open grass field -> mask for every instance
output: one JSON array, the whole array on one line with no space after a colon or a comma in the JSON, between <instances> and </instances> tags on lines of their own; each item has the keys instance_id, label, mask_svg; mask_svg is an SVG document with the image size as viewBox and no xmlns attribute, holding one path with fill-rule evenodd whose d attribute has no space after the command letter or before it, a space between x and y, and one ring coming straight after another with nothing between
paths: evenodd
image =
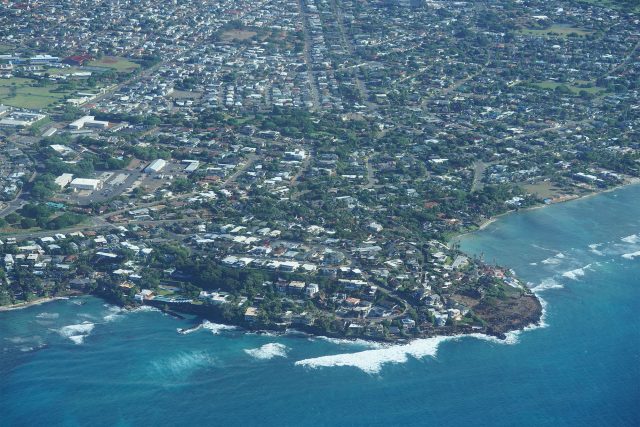
<instances>
[{"instance_id":1,"label":"open grass field","mask_svg":"<svg viewBox=\"0 0 640 427\"><path fill-rule=\"evenodd\" d=\"M57 68L48 68L45 73L49 73L51 75L62 75L74 73L79 72L84 72L89 71L79 67L71 66L73 67Z\"/></svg>"},{"instance_id":2,"label":"open grass field","mask_svg":"<svg viewBox=\"0 0 640 427\"><path fill-rule=\"evenodd\" d=\"M9 44L1 43L0 44L0 54L10 54L14 52L15 48L15 46Z\"/></svg>"},{"instance_id":3,"label":"open grass field","mask_svg":"<svg viewBox=\"0 0 640 427\"><path fill-rule=\"evenodd\" d=\"M9 79L0 79L0 103L10 106L21 108L34 109L44 109L50 107L63 99L67 94L63 92L53 92L59 87L54 84L48 86L42 87L36 85L34 80L16 77Z\"/></svg>"},{"instance_id":4,"label":"open grass field","mask_svg":"<svg viewBox=\"0 0 640 427\"><path fill-rule=\"evenodd\" d=\"M591 31L562 24L554 24L548 28L544 29L523 29L519 30L520 33L525 34L543 36L556 36L567 37L571 34L581 37L591 34Z\"/></svg>"},{"instance_id":5,"label":"open grass field","mask_svg":"<svg viewBox=\"0 0 640 427\"><path fill-rule=\"evenodd\" d=\"M572 93L577 95L582 91L595 95L598 95L605 92L606 90L600 87L597 87L593 84L589 82L583 81L576 81L572 83L563 83L551 81L544 81L542 82L537 82L531 83L532 85L543 89L554 90L558 87L563 85L567 87ZM588 86L586 87L580 87L582 86Z\"/></svg>"},{"instance_id":6,"label":"open grass field","mask_svg":"<svg viewBox=\"0 0 640 427\"><path fill-rule=\"evenodd\" d=\"M229 41L238 40L240 41L249 39L257 34L256 32L248 30L235 29L233 30L229 30L222 33L221 39L228 42Z\"/></svg>"},{"instance_id":7,"label":"open grass field","mask_svg":"<svg viewBox=\"0 0 640 427\"><path fill-rule=\"evenodd\" d=\"M562 196L567 193L553 183L548 181L543 181L535 184L531 184L525 183L520 185L527 192L533 194L537 194L539 198L547 199L547 198L551 199Z\"/></svg>"},{"instance_id":8,"label":"open grass field","mask_svg":"<svg viewBox=\"0 0 640 427\"><path fill-rule=\"evenodd\" d=\"M123 73L132 71L140 67L140 65L121 57L106 56L98 60L95 60L88 63L88 66L107 68L110 68Z\"/></svg>"}]
</instances>

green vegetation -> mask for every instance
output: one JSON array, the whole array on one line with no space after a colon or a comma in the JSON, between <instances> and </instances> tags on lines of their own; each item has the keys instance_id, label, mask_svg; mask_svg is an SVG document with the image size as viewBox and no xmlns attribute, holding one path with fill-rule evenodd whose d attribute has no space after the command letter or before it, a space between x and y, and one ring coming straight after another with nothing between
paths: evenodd
<instances>
[{"instance_id":1,"label":"green vegetation","mask_svg":"<svg viewBox=\"0 0 640 427\"><path fill-rule=\"evenodd\" d=\"M118 72L123 73L127 73L135 70L141 67L136 63L121 57L106 56L102 58L94 60L88 63L89 66L95 67L99 67L115 69Z\"/></svg>"},{"instance_id":2,"label":"green vegetation","mask_svg":"<svg viewBox=\"0 0 640 427\"><path fill-rule=\"evenodd\" d=\"M55 230L72 226L81 223L85 218L84 216L67 212L60 213L54 208L46 204L38 203L24 205L21 209L14 213L10 214L5 217L5 221L14 228L30 229L35 227L43 229Z\"/></svg>"},{"instance_id":3,"label":"green vegetation","mask_svg":"<svg viewBox=\"0 0 640 427\"><path fill-rule=\"evenodd\" d=\"M580 2L590 4L596 6L600 6L623 11L630 12L640 13L640 2L637 0L577 0Z\"/></svg>"},{"instance_id":4,"label":"green vegetation","mask_svg":"<svg viewBox=\"0 0 640 427\"><path fill-rule=\"evenodd\" d=\"M574 84L550 81L545 81L541 82L537 82L531 83L531 85L542 89L554 90L562 93L579 95L583 92L592 95L598 95L606 91L606 89L595 86L592 82L576 81Z\"/></svg>"},{"instance_id":5,"label":"green vegetation","mask_svg":"<svg viewBox=\"0 0 640 427\"><path fill-rule=\"evenodd\" d=\"M69 95L69 92L62 90L60 85L55 84L39 85L36 80L26 78L14 77L9 79L0 79L0 103L11 106L20 108L37 109L42 109L50 107L62 100Z\"/></svg>"},{"instance_id":6,"label":"green vegetation","mask_svg":"<svg viewBox=\"0 0 640 427\"><path fill-rule=\"evenodd\" d=\"M577 36L582 37L589 35L591 31L562 24L554 24L547 28L537 29L531 29L527 28L518 30L520 33L525 34L543 36L550 36L573 37Z\"/></svg>"}]
</instances>

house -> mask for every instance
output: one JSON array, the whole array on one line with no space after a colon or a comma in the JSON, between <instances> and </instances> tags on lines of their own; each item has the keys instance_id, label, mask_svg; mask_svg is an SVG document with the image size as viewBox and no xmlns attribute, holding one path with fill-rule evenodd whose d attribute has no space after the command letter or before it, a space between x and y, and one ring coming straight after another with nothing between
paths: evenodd
<instances>
[{"instance_id":1,"label":"house","mask_svg":"<svg viewBox=\"0 0 640 427\"><path fill-rule=\"evenodd\" d=\"M14 259L12 255L13 254L5 254L4 259L5 269L8 271L12 269L14 264Z\"/></svg>"},{"instance_id":2,"label":"house","mask_svg":"<svg viewBox=\"0 0 640 427\"><path fill-rule=\"evenodd\" d=\"M248 306L245 312L244 318L246 322L254 323L257 322L259 313L259 309L255 307L251 306L249 308Z\"/></svg>"},{"instance_id":3,"label":"house","mask_svg":"<svg viewBox=\"0 0 640 427\"><path fill-rule=\"evenodd\" d=\"M413 319L407 318L402 318L401 321L402 327L405 329L411 329L415 327L416 323Z\"/></svg>"},{"instance_id":4,"label":"house","mask_svg":"<svg viewBox=\"0 0 640 427\"><path fill-rule=\"evenodd\" d=\"M293 281L289 283L288 288L289 293L298 294L302 294L305 287L305 283L300 281Z\"/></svg>"},{"instance_id":5,"label":"house","mask_svg":"<svg viewBox=\"0 0 640 427\"><path fill-rule=\"evenodd\" d=\"M309 283L311 284L308 284L305 290L305 295L310 298L312 298L316 295L317 295L319 291L319 287L318 285L314 283Z\"/></svg>"}]
</instances>

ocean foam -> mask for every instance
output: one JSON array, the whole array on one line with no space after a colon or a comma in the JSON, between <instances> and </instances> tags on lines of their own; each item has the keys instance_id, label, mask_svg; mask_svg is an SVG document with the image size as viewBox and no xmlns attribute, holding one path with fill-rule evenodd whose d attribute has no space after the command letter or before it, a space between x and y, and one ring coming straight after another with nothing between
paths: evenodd
<instances>
[{"instance_id":1,"label":"ocean foam","mask_svg":"<svg viewBox=\"0 0 640 427\"><path fill-rule=\"evenodd\" d=\"M279 343L268 343L258 348L250 349L245 349L244 352L257 359L262 360L267 360L271 359L275 357L286 357L288 348L284 345Z\"/></svg>"},{"instance_id":2,"label":"ocean foam","mask_svg":"<svg viewBox=\"0 0 640 427\"><path fill-rule=\"evenodd\" d=\"M323 336L318 336L314 338L326 341L336 345L360 346L370 348L383 348L385 344L365 340L361 339L352 339L334 338Z\"/></svg>"},{"instance_id":3,"label":"ocean foam","mask_svg":"<svg viewBox=\"0 0 640 427\"><path fill-rule=\"evenodd\" d=\"M67 338L77 344L82 344L85 337L89 335L94 328L96 324L86 321L80 324L76 324L65 326L57 330L57 331L62 337Z\"/></svg>"},{"instance_id":4,"label":"ocean foam","mask_svg":"<svg viewBox=\"0 0 640 427\"><path fill-rule=\"evenodd\" d=\"M408 362L409 357L417 359L427 356L436 357L438 346L442 342L457 338L446 336L444 337L436 337L424 339L418 339L406 344L389 346L377 349L373 349L352 353L340 354L324 356L296 361L294 365L312 368L344 366L349 366L357 368L368 374L377 374L385 364L396 364Z\"/></svg>"},{"instance_id":5,"label":"ocean foam","mask_svg":"<svg viewBox=\"0 0 640 427\"><path fill-rule=\"evenodd\" d=\"M217 324L206 320L202 322L202 328L209 330L212 334L216 335L225 330L232 330L236 329L236 327L231 325Z\"/></svg>"},{"instance_id":6,"label":"ocean foam","mask_svg":"<svg viewBox=\"0 0 640 427\"><path fill-rule=\"evenodd\" d=\"M635 252L623 254L621 256L626 259L631 260L635 259L636 257L640 257L640 251L637 251Z\"/></svg>"},{"instance_id":7,"label":"ocean foam","mask_svg":"<svg viewBox=\"0 0 640 427\"><path fill-rule=\"evenodd\" d=\"M640 235L634 234L622 238L620 239L621 241L626 243L633 244L640 243Z\"/></svg>"},{"instance_id":8,"label":"ocean foam","mask_svg":"<svg viewBox=\"0 0 640 427\"><path fill-rule=\"evenodd\" d=\"M590 252L600 256L604 256L604 253L597 248L599 248L605 244L602 243L596 243L588 245Z\"/></svg>"},{"instance_id":9,"label":"ocean foam","mask_svg":"<svg viewBox=\"0 0 640 427\"><path fill-rule=\"evenodd\" d=\"M586 266L568 271L562 273L562 276L573 280L578 280L579 278L584 276L587 269L588 270L591 266L591 264L586 265Z\"/></svg>"},{"instance_id":10,"label":"ocean foam","mask_svg":"<svg viewBox=\"0 0 640 427\"><path fill-rule=\"evenodd\" d=\"M85 335L75 335L67 337L71 340L71 341L78 345L83 343L84 341Z\"/></svg>"},{"instance_id":11,"label":"ocean foam","mask_svg":"<svg viewBox=\"0 0 640 427\"><path fill-rule=\"evenodd\" d=\"M552 278L546 278L541 281L541 283L530 289L535 293L536 293L551 289L560 289L564 287L564 286Z\"/></svg>"},{"instance_id":12,"label":"ocean foam","mask_svg":"<svg viewBox=\"0 0 640 427\"><path fill-rule=\"evenodd\" d=\"M130 309L127 311L133 313L148 312L160 312L162 311L154 307L146 305L142 305L132 309Z\"/></svg>"},{"instance_id":13,"label":"ocean foam","mask_svg":"<svg viewBox=\"0 0 640 427\"><path fill-rule=\"evenodd\" d=\"M202 368L215 364L215 359L205 351L194 351L192 352L182 352L162 360L155 361L151 363L154 376L181 376Z\"/></svg>"},{"instance_id":14,"label":"ocean foam","mask_svg":"<svg viewBox=\"0 0 640 427\"><path fill-rule=\"evenodd\" d=\"M108 313L103 316L104 321L109 322L119 320L124 318L123 314L126 313L126 310L118 306L106 305L107 307L107 312Z\"/></svg>"},{"instance_id":15,"label":"ocean foam","mask_svg":"<svg viewBox=\"0 0 640 427\"><path fill-rule=\"evenodd\" d=\"M53 320L59 318L59 313L53 313L43 312L36 315L36 318L40 319Z\"/></svg>"}]
</instances>

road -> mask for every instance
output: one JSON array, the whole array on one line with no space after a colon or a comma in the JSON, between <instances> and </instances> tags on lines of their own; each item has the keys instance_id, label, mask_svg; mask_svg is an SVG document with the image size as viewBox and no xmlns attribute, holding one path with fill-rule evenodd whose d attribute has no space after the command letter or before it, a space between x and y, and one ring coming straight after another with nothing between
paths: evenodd
<instances>
[{"instance_id":1,"label":"road","mask_svg":"<svg viewBox=\"0 0 640 427\"><path fill-rule=\"evenodd\" d=\"M314 111L320 107L320 99L318 89L315 78L313 74L313 63L310 52L310 45L311 43L309 34L307 17L304 11L304 5L302 0L298 0L298 6L303 25L304 49L304 56L306 65L308 81L313 104Z\"/></svg>"},{"instance_id":2,"label":"road","mask_svg":"<svg viewBox=\"0 0 640 427\"><path fill-rule=\"evenodd\" d=\"M349 57L355 59L356 57L353 45L348 39L344 25L342 9L341 9L336 0L331 0L330 4L333 12L340 35L340 41L343 48L349 53ZM364 104L371 109L376 109L377 106L369 101L369 96L368 91L360 77L360 68L355 68L354 78L356 87Z\"/></svg>"},{"instance_id":3,"label":"road","mask_svg":"<svg viewBox=\"0 0 640 427\"><path fill-rule=\"evenodd\" d=\"M170 200L162 200L140 204L113 211L100 215L92 216L88 222L74 226L56 230L20 231L2 234L6 237L14 237L19 240L30 239L36 239L42 237L50 236L56 233L61 233L66 234L81 231L96 230L108 228L114 229L120 226L132 224L145 225L163 224L164 225L193 221L197 221L199 218L188 218L161 220L127 220L120 223L112 223L108 221L109 217L125 214L132 210L164 204L174 201L184 200L196 196L197 192L191 192L179 195ZM236 172L230 176L221 184L221 188L225 187L233 182L249 167L255 162L257 156L253 154L247 157L247 161ZM26 203L22 198L18 198L13 201L11 206L2 210L14 209L14 211L19 209L20 203Z\"/></svg>"},{"instance_id":4,"label":"road","mask_svg":"<svg viewBox=\"0 0 640 427\"><path fill-rule=\"evenodd\" d=\"M474 174L471 189L472 192L480 190L483 188L482 179L485 171L488 165L481 161L477 161L473 163L473 168Z\"/></svg>"}]
</instances>

